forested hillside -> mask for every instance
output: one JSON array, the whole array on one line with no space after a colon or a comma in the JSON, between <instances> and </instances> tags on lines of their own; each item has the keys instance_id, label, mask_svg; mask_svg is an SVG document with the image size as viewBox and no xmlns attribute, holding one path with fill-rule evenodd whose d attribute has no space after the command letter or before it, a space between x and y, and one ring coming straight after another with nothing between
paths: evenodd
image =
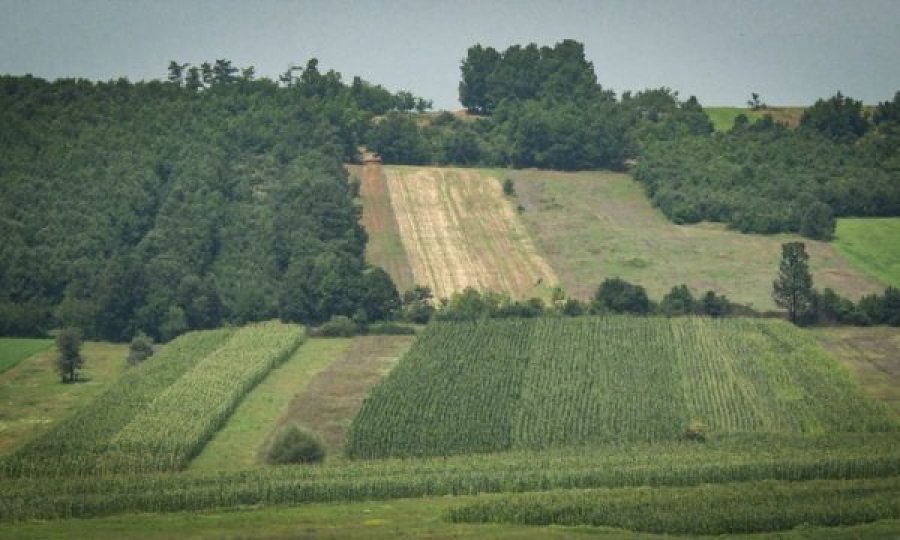
<instances>
[{"instance_id":1,"label":"forested hillside","mask_svg":"<svg viewBox=\"0 0 900 540\"><path fill-rule=\"evenodd\" d=\"M50 82L29 76L0 76L0 329L0 334L30 334L55 325L77 325L89 336L122 341L140 330L166 340L188 329L213 328L224 322L241 323L279 316L292 321L319 322L335 314L376 313L372 292L392 288L384 273L367 269L362 258L366 237L358 222L359 211L342 163L352 159L372 117L390 110L428 106L405 92L396 95L356 78L346 85L337 72L320 73L315 58L303 69L291 69L277 81L253 78L253 67L240 70L225 59L197 67L171 62L167 82L92 81L71 79Z\"/></svg>"}]
</instances>

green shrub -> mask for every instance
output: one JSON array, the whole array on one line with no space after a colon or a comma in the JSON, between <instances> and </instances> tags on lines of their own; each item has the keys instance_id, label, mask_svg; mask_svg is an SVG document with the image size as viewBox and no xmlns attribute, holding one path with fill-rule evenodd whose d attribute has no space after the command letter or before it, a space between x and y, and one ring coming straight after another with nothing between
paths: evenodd
<instances>
[{"instance_id":1,"label":"green shrub","mask_svg":"<svg viewBox=\"0 0 900 540\"><path fill-rule=\"evenodd\" d=\"M325 459L325 450L323 445L316 437L294 425L289 425L278 434L268 453L268 463L275 464L318 463Z\"/></svg>"},{"instance_id":2,"label":"green shrub","mask_svg":"<svg viewBox=\"0 0 900 540\"><path fill-rule=\"evenodd\" d=\"M319 327L313 330L310 334L314 336L325 337L352 337L360 334L360 329L356 322L345 316L335 316Z\"/></svg>"}]
</instances>

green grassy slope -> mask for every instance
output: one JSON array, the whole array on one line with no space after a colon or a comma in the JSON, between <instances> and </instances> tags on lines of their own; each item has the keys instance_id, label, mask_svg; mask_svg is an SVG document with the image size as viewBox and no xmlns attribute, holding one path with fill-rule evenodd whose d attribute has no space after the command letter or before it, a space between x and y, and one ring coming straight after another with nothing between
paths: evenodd
<instances>
[{"instance_id":1,"label":"green grassy slope","mask_svg":"<svg viewBox=\"0 0 900 540\"><path fill-rule=\"evenodd\" d=\"M712 434L753 432L786 433L896 430L897 426L884 407L863 395L844 368L835 364L811 338L784 322L769 320L605 317L569 319L496 320L473 323L443 323L430 326L390 376L372 394L352 424L347 444L348 454L357 457L436 455L604 442L677 440L691 423L703 423Z\"/></svg>"},{"instance_id":2,"label":"green grassy slope","mask_svg":"<svg viewBox=\"0 0 900 540\"><path fill-rule=\"evenodd\" d=\"M830 287L842 295L855 300L865 294L883 291L883 283L854 268L831 244L788 234L767 235L743 234L716 223L677 225L669 221L647 198L640 184L627 175L598 171L573 173L533 170L507 172L514 181L517 195L513 202L525 208L520 215L540 252L552 266L561 283L572 296L589 299L604 278L617 276L645 287L651 296L658 300L674 286L685 282L697 295L711 289L735 301L762 310L776 309L772 296L772 282L777 272L782 242L803 241L810 256L810 264L817 288Z\"/></svg>"},{"instance_id":3,"label":"green grassy slope","mask_svg":"<svg viewBox=\"0 0 900 540\"><path fill-rule=\"evenodd\" d=\"M849 260L851 264L888 285L900 286L900 218L844 218L838 220L834 244L836 249Z\"/></svg>"},{"instance_id":4,"label":"green grassy slope","mask_svg":"<svg viewBox=\"0 0 900 540\"><path fill-rule=\"evenodd\" d=\"M0 373L1 373L14 366L24 359L49 348L53 345L53 341L48 339L6 338L0 337Z\"/></svg>"}]
</instances>

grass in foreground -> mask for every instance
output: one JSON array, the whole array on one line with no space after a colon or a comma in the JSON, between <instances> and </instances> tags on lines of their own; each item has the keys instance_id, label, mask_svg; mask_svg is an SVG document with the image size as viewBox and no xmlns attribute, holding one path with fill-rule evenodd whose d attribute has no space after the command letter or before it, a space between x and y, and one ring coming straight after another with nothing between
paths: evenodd
<instances>
[{"instance_id":1,"label":"grass in foreground","mask_svg":"<svg viewBox=\"0 0 900 540\"><path fill-rule=\"evenodd\" d=\"M838 220L836 231L835 248L849 260L851 264L888 285L900 287L900 218L843 218Z\"/></svg>"},{"instance_id":2,"label":"grass in foreground","mask_svg":"<svg viewBox=\"0 0 900 540\"><path fill-rule=\"evenodd\" d=\"M114 540L125 538L136 540L168 540L172 538L190 538L198 540L243 539L290 540L299 538L389 540L401 538L437 538L530 540L534 539L597 538L616 540L659 540L672 537L601 527L527 526L508 524L469 524L449 522L446 517L451 507L491 500L493 496L468 496L394 500L387 502L368 502L337 504L315 504L292 507L279 507L214 513L140 514L101 518L0 525L0 538L20 540L67 540L71 539ZM900 520L888 520L850 527L821 527L805 526L775 534L729 535L729 540L834 540L852 538L862 540L895 540L900 534Z\"/></svg>"},{"instance_id":3,"label":"grass in foreground","mask_svg":"<svg viewBox=\"0 0 900 540\"><path fill-rule=\"evenodd\" d=\"M316 375L331 364L350 343L349 339L311 338L301 345L287 362L274 370L255 388L243 400L224 426L190 465L190 470L203 471L232 470L250 467L259 463L264 442L273 435L280 417L285 414L292 400L306 388Z\"/></svg>"},{"instance_id":4,"label":"grass in foreground","mask_svg":"<svg viewBox=\"0 0 900 540\"><path fill-rule=\"evenodd\" d=\"M9 338L0 337L0 373L1 373L13 367L21 361L41 351L48 349L53 346L53 340L47 339Z\"/></svg>"},{"instance_id":5,"label":"grass in foreground","mask_svg":"<svg viewBox=\"0 0 900 540\"><path fill-rule=\"evenodd\" d=\"M564 287L575 297L589 299L604 278L617 276L644 286L652 297L660 299L675 285L686 283L696 294L711 289L727 295L730 299L763 310L774 309L772 282L777 272L783 242L799 240L805 242L817 288L830 287L845 296L855 299L865 294L883 291L883 284L852 267L830 244L785 234L768 236L745 234L728 230L721 224L674 225L648 201L640 185L627 175L603 172L564 173L545 171L510 171L518 193L518 202L527 208L521 216L540 250L552 265Z\"/></svg>"},{"instance_id":6,"label":"grass in foreground","mask_svg":"<svg viewBox=\"0 0 900 540\"><path fill-rule=\"evenodd\" d=\"M73 384L61 384L55 368L55 349L48 348L23 360L0 374L0 454L5 454L48 429L54 427L64 418L90 401L113 383L126 368L128 345L92 342L85 342L82 348L82 355L85 359L85 366L79 375L79 381Z\"/></svg>"},{"instance_id":7,"label":"grass in foreground","mask_svg":"<svg viewBox=\"0 0 900 540\"><path fill-rule=\"evenodd\" d=\"M899 427L882 405L863 395L846 370L831 359L808 335L784 321L757 319L664 318L611 316L442 323L431 324L388 378L374 390L354 421L346 443L349 456L361 458L458 454L625 441L664 441L681 439L691 424L702 423L710 433L797 433L895 431Z\"/></svg>"}]
</instances>

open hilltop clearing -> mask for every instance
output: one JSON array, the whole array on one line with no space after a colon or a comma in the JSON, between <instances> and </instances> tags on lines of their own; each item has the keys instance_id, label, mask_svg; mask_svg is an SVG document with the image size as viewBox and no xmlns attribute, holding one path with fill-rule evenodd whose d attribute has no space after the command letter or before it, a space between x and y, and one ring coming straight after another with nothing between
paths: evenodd
<instances>
[{"instance_id":1,"label":"open hilltop clearing","mask_svg":"<svg viewBox=\"0 0 900 540\"><path fill-rule=\"evenodd\" d=\"M713 124L715 130L720 132L730 130L734 124L734 120L738 115L743 114L752 122L762 118L763 113L746 108L734 107L712 107L708 106L703 109Z\"/></svg>"},{"instance_id":2,"label":"open hilltop clearing","mask_svg":"<svg viewBox=\"0 0 900 540\"><path fill-rule=\"evenodd\" d=\"M415 284L409 261L400 234L399 226L393 210L383 167L374 163L363 165L347 165L347 169L359 183L359 195L362 201L362 215L360 221L368 236L366 247L366 260L370 263L384 268L391 277L400 292L411 289Z\"/></svg>"},{"instance_id":3,"label":"open hilltop clearing","mask_svg":"<svg viewBox=\"0 0 900 540\"><path fill-rule=\"evenodd\" d=\"M54 367L56 352L51 340L34 340L11 338L3 338L0 347L9 358L14 353L31 350L36 346L43 350L18 361L14 366L0 373L0 454L4 454L19 446L55 425L74 410L85 405L114 383L125 368L125 359L128 354L128 345L91 342L84 343L81 353L86 362L76 383L61 385Z\"/></svg>"},{"instance_id":4,"label":"open hilltop clearing","mask_svg":"<svg viewBox=\"0 0 900 540\"><path fill-rule=\"evenodd\" d=\"M865 294L883 291L884 284L851 266L830 244L786 234L766 236L730 231L720 224L675 225L648 201L640 185L627 175L607 172L568 173L536 170L505 171L515 182L518 201L526 210L520 214L541 253L546 256L569 293L583 299L589 299L604 278L617 276L645 287L652 297L659 299L675 285L685 283L698 294L710 289L725 294L732 300L762 310L775 309L771 295L773 279L776 275L783 241L805 241L816 286L832 288L840 294L855 299Z\"/></svg>"},{"instance_id":5,"label":"open hilltop clearing","mask_svg":"<svg viewBox=\"0 0 900 540\"><path fill-rule=\"evenodd\" d=\"M540 291L557 282L555 272L539 254L510 202L505 198L498 180L475 169L391 166L384 169L392 205L416 284L429 286L439 299L467 287L508 293L515 298L541 296Z\"/></svg>"},{"instance_id":6,"label":"open hilltop clearing","mask_svg":"<svg viewBox=\"0 0 900 540\"><path fill-rule=\"evenodd\" d=\"M622 316L445 323L432 323L396 369L372 393L352 425L347 444L349 455L363 458L444 455L631 441L673 441L684 437L694 424L710 434L747 433L820 433L897 431L900 427L883 406L863 394L845 369L832 360L810 337L786 322L762 319L646 318Z\"/></svg>"},{"instance_id":7,"label":"open hilltop clearing","mask_svg":"<svg viewBox=\"0 0 900 540\"><path fill-rule=\"evenodd\" d=\"M900 288L900 218L846 218L838 220L836 229L835 248L849 260L852 265L890 285Z\"/></svg>"},{"instance_id":8,"label":"open hilltop clearing","mask_svg":"<svg viewBox=\"0 0 900 540\"><path fill-rule=\"evenodd\" d=\"M900 420L900 329L889 327L837 327L807 329L831 355L845 365L853 375L855 379L869 395L886 404L896 417Z\"/></svg>"}]
</instances>

